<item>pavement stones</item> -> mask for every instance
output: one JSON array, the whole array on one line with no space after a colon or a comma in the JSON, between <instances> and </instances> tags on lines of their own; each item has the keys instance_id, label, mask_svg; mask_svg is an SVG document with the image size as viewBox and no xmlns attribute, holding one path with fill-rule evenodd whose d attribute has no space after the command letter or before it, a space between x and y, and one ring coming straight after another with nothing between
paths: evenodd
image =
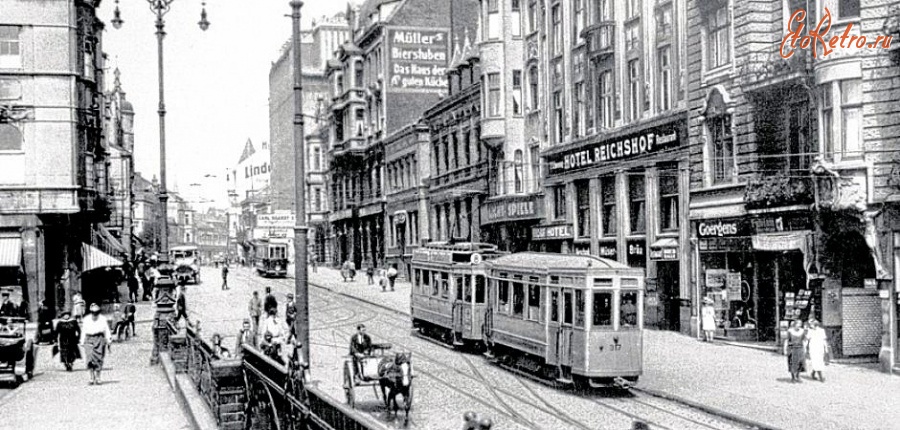
<instances>
[{"instance_id":1,"label":"pavement stones","mask_svg":"<svg viewBox=\"0 0 900 430\"><path fill-rule=\"evenodd\" d=\"M89 376L84 360L76 360L74 372L67 372L52 354L52 346L41 346L38 354L34 378L0 400L0 429L20 430L25 429L128 429L167 430L190 429L189 421L180 407L161 368L149 365L152 346L151 322L153 312L151 304L142 303L137 305L136 317L138 337L113 343L107 356L100 386L89 385Z\"/></svg>"}]
</instances>

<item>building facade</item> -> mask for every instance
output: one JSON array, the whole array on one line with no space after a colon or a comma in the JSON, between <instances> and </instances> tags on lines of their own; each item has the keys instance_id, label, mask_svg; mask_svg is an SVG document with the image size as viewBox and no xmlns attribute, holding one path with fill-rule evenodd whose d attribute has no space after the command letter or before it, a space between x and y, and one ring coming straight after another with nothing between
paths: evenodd
<instances>
[{"instance_id":1,"label":"building facade","mask_svg":"<svg viewBox=\"0 0 900 430\"><path fill-rule=\"evenodd\" d=\"M121 85L119 69L115 69L114 75L113 89L107 93L108 107L105 118L107 122L106 128L109 156L109 193L111 202L110 221L105 223L105 227L121 247L122 251L132 260L135 256L133 219L134 215L134 194L132 184L134 177L134 110Z\"/></svg>"},{"instance_id":2,"label":"building facade","mask_svg":"<svg viewBox=\"0 0 900 430\"><path fill-rule=\"evenodd\" d=\"M329 178L331 189L331 210L329 218L333 234L333 263L352 261L358 268L385 264L386 246L385 185L385 142L388 137L417 120L423 111L446 93L447 85L444 74L448 64L450 52L448 32L450 23L450 3L421 0L367 0L358 8L352 8L348 18L351 30L350 40L341 46L336 57L327 62L327 74L331 87L328 112L331 129L329 136Z\"/></svg>"},{"instance_id":3,"label":"building facade","mask_svg":"<svg viewBox=\"0 0 900 430\"><path fill-rule=\"evenodd\" d=\"M108 220L110 216L103 115L105 106L102 37L103 24L96 15L97 1L55 1L39 2L14 0L5 2L0 20L0 201L0 261L0 284L21 286L29 315L34 319L40 301L45 300L48 308L60 310L69 305L71 294L81 290L80 274L93 268L81 253L102 241L97 225Z\"/></svg>"},{"instance_id":4,"label":"building facade","mask_svg":"<svg viewBox=\"0 0 900 430\"><path fill-rule=\"evenodd\" d=\"M428 175L428 155L430 140L427 126L420 123L414 123L394 133L386 138L384 143L385 153L385 194L386 198L385 211L385 263L389 266L395 264L402 279L411 279L409 265L413 251L422 242L422 232L427 230L427 216L423 217L419 214L427 214L428 188L422 185L422 179ZM424 160L425 166L419 166L420 160Z\"/></svg>"}]
</instances>

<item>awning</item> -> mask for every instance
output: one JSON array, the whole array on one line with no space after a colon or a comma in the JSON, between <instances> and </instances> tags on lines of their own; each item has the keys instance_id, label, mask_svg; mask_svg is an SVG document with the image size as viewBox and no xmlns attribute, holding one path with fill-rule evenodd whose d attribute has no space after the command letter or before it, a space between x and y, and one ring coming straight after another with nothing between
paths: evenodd
<instances>
[{"instance_id":1,"label":"awning","mask_svg":"<svg viewBox=\"0 0 900 430\"><path fill-rule=\"evenodd\" d=\"M119 260L100 250L83 242L82 247L83 265L82 271L85 272L103 267L121 266L123 263Z\"/></svg>"},{"instance_id":2,"label":"awning","mask_svg":"<svg viewBox=\"0 0 900 430\"><path fill-rule=\"evenodd\" d=\"M21 265L21 238L16 237L12 238L6 237L8 238L0 238L0 267L17 267Z\"/></svg>"},{"instance_id":3,"label":"awning","mask_svg":"<svg viewBox=\"0 0 900 430\"><path fill-rule=\"evenodd\" d=\"M98 225L97 231L98 231L100 239L105 245L106 249L111 252L124 253L128 252L118 239L110 233L106 227L102 225Z\"/></svg>"},{"instance_id":4,"label":"awning","mask_svg":"<svg viewBox=\"0 0 900 430\"><path fill-rule=\"evenodd\" d=\"M678 258L679 243L677 238L666 237L668 238L661 238L657 240L650 245L650 252L649 256L651 260L677 260Z\"/></svg>"},{"instance_id":5,"label":"awning","mask_svg":"<svg viewBox=\"0 0 900 430\"><path fill-rule=\"evenodd\" d=\"M679 244L677 238L661 238L651 244L650 247L651 249L674 248L678 248Z\"/></svg>"}]
</instances>

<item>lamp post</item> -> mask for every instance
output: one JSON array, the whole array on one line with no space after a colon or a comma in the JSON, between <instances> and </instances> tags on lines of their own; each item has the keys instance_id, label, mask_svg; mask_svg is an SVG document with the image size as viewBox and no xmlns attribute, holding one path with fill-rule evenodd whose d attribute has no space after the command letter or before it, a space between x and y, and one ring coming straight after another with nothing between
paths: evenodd
<instances>
[{"instance_id":1,"label":"lamp post","mask_svg":"<svg viewBox=\"0 0 900 430\"><path fill-rule=\"evenodd\" d=\"M304 3L299 0L290 1L292 24L293 78L294 84L293 89L294 107L293 134L295 173L295 217L294 236L295 258L295 292L297 315L294 324L297 339L301 346L301 356L304 363L309 363L309 324L308 301L307 266L307 249L308 230L305 207L306 195L305 151L302 76L302 62L300 30L301 9Z\"/></svg>"},{"instance_id":2,"label":"lamp post","mask_svg":"<svg viewBox=\"0 0 900 430\"><path fill-rule=\"evenodd\" d=\"M160 169L160 188L159 192L160 212L162 223L159 252L161 259L167 259L168 251L168 228L167 205L168 197L166 180L165 116L166 112L164 94L164 75L163 40L166 33L164 29L165 23L163 18L169 10L174 0L147 0L151 11L157 16L155 21L158 50L158 73L159 103L158 107L159 123ZM116 5L111 23L118 30L124 22L121 18L121 14L118 4L120 0L116 0ZM207 19L207 13L205 9L205 1L202 1L201 20L197 23L203 32L208 29L210 23Z\"/></svg>"}]
</instances>

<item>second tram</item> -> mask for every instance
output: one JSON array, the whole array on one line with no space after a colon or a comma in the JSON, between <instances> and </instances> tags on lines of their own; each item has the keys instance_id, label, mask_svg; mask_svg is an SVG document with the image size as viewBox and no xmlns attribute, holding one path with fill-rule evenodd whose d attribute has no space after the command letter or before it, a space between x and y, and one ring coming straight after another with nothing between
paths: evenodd
<instances>
[{"instance_id":1,"label":"second tram","mask_svg":"<svg viewBox=\"0 0 900 430\"><path fill-rule=\"evenodd\" d=\"M413 327L424 335L436 338L454 346L481 345L486 303L486 282L484 262L502 255L495 245L480 243L450 243L432 242L414 250L411 263L412 273L411 310Z\"/></svg>"},{"instance_id":2,"label":"second tram","mask_svg":"<svg viewBox=\"0 0 900 430\"><path fill-rule=\"evenodd\" d=\"M255 267L258 274L264 277L287 277L288 253L288 240L268 239L270 240L258 242L255 247L256 251L255 256Z\"/></svg>"},{"instance_id":3,"label":"second tram","mask_svg":"<svg viewBox=\"0 0 900 430\"><path fill-rule=\"evenodd\" d=\"M627 386L637 381L642 372L644 271L614 261L587 255L524 252L502 256L486 263L486 274L488 279L487 306L484 323L484 339L489 353L502 366L566 384L595 387L616 385Z\"/></svg>"}]
</instances>

